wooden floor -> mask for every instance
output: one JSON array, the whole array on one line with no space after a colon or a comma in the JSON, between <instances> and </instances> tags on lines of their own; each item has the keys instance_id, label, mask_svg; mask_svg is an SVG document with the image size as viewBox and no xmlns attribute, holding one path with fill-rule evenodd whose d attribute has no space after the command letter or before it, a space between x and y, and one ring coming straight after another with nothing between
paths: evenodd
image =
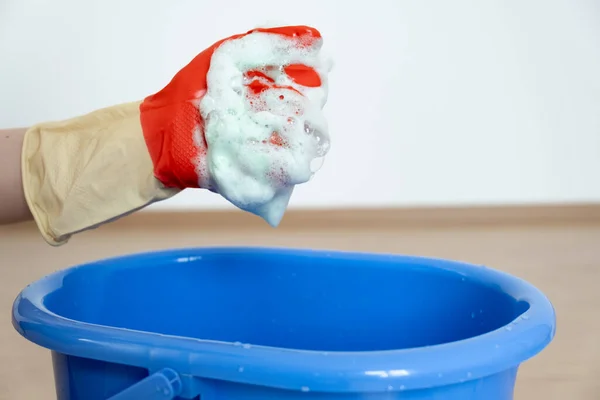
<instances>
[{"instance_id":1,"label":"wooden floor","mask_svg":"<svg viewBox=\"0 0 600 400\"><path fill-rule=\"evenodd\" d=\"M553 224L478 226L411 227L402 229L390 227L346 230L332 227L275 230L268 228L220 229L200 223L183 227L172 226L114 224L77 237L62 248L47 247L30 224L0 228L0 309L4 316L0 325L0 400L54 399L52 372L48 352L22 339L13 329L10 322L11 303L20 290L30 282L66 266L103 257L152 249L175 247L217 245L264 245L388 252L443 257L483 264L503 270L528 280L543 290L554 303L558 318L558 329L556 339L545 351L522 367L518 382L516 400L596 400L600 398L600 223L569 223L563 222Z\"/></svg>"}]
</instances>

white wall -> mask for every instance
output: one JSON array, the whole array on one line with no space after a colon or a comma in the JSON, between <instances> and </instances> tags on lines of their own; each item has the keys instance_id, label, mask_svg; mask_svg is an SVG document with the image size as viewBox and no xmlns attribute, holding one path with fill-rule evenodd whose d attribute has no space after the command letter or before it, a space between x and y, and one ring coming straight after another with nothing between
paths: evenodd
<instances>
[{"instance_id":1,"label":"white wall","mask_svg":"<svg viewBox=\"0 0 600 400\"><path fill-rule=\"evenodd\" d=\"M197 53L218 39L271 20L319 27L336 64L331 77L331 93L327 109L334 146L324 166L313 181L297 189L291 202L294 207L405 205L436 205L579 201L600 201L600 2L593 0L450 0L374 0L362 1L304 0L296 3L279 0L126 0L83 1L79 0L0 0L0 126L9 127L68 117L115 103L139 99L162 88L173 74ZM222 199L210 193L191 191L153 208L228 207Z\"/></svg>"}]
</instances>

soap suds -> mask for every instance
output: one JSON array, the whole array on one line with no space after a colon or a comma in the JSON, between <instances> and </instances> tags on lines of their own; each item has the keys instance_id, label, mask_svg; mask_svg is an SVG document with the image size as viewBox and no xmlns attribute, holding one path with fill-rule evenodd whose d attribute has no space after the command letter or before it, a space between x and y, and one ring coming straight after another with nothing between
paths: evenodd
<instances>
[{"instance_id":1,"label":"soap suds","mask_svg":"<svg viewBox=\"0 0 600 400\"><path fill-rule=\"evenodd\" d=\"M296 37L256 31L247 35L224 42L214 51L207 76L207 91L199 103L199 111L204 121L203 138L200 131L196 132L196 144L206 141L206 157L200 157L196 163L198 176L208 181L200 184L220 194L237 207L263 217L271 226L277 226L283 217L295 185L307 182L320 166L329 149L329 138L327 124L322 110L327 100L327 75L332 64L320 56L322 38L312 36Z\"/></svg>"}]
</instances>

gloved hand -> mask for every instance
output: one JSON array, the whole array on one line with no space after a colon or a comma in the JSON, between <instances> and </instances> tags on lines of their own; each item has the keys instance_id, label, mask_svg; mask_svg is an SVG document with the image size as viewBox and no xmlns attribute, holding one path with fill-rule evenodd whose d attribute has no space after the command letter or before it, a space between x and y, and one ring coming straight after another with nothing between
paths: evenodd
<instances>
[{"instance_id":1,"label":"gloved hand","mask_svg":"<svg viewBox=\"0 0 600 400\"><path fill-rule=\"evenodd\" d=\"M223 160L223 154L232 154L242 161L244 154L213 152L211 161L211 145L217 146L227 132L219 129L229 111L219 107L219 86L212 90L208 82L219 82L220 71L211 70L215 51L226 43L252 35L256 32L278 35L289 45L291 40L299 54L312 46L315 53L320 47L320 34L314 28L299 26L255 30L222 40L201 53L179 72L165 88L141 101L114 106L61 122L43 123L32 127L25 135L22 157L23 186L27 202L44 239L51 245L62 245L75 233L89 229L131 213L157 201L166 199L186 188L205 188L219 193L239 207L268 199L262 194L246 203L238 188L249 182L228 182L226 170L238 160ZM260 63L244 65L243 89L258 99L265 90L282 88L300 95L301 87L321 89L324 77L315 66L289 63L295 59L290 57L282 65L281 48L265 48ZM286 205L293 186L310 178L284 171L273 180L284 183L268 196L275 198L281 195ZM286 147L290 141L278 130L272 132L269 145ZM283 72L290 85L281 86L266 74L267 69ZM326 134L324 122L315 117L308 133ZM270 173L271 167L260 166L250 157L244 168L264 168L258 172ZM252 172L241 171L241 180L252 180ZM256 106L256 115L260 115L260 107L270 108L263 102ZM326 147L326 137L318 137L317 141ZM301 107L295 110L298 115L309 112ZM218 57L227 59L231 54L221 52ZM326 99L321 100L317 107L322 108ZM208 138L206 132L212 132Z\"/></svg>"}]
</instances>

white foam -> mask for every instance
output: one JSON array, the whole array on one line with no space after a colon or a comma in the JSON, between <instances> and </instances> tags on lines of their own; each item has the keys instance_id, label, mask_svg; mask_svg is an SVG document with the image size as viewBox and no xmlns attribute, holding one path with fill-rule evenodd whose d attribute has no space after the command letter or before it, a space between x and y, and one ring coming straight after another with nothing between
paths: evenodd
<instances>
[{"instance_id":1,"label":"white foam","mask_svg":"<svg viewBox=\"0 0 600 400\"><path fill-rule=\"evenodd\" d=\"M198 164L198 176L209 176L209 186L237 207L260 216L273 226L277 226L283 217L295 185L309 181L329 149L329 138L327 124L322 110L327 100L327 75L332 64L320 56L321 39L314 41L312 45L298 46L298 40L279 35L261 32L254 32L243 37L225 42L215 50L207 76L207 92L198 105L205 124L204 133L208 149L206 159ZM296 90L271 88L249 101L248 81L243 74L249 71L269 67L268 74L278 86L292 87ZM313 68L319 75L322 83L321 87L306 87L298 84L285 74L283 67L291 64L303 64ZM278 146L268 143L274 131L285 141L286 146Z\"/></svg>"}]
</instances>

